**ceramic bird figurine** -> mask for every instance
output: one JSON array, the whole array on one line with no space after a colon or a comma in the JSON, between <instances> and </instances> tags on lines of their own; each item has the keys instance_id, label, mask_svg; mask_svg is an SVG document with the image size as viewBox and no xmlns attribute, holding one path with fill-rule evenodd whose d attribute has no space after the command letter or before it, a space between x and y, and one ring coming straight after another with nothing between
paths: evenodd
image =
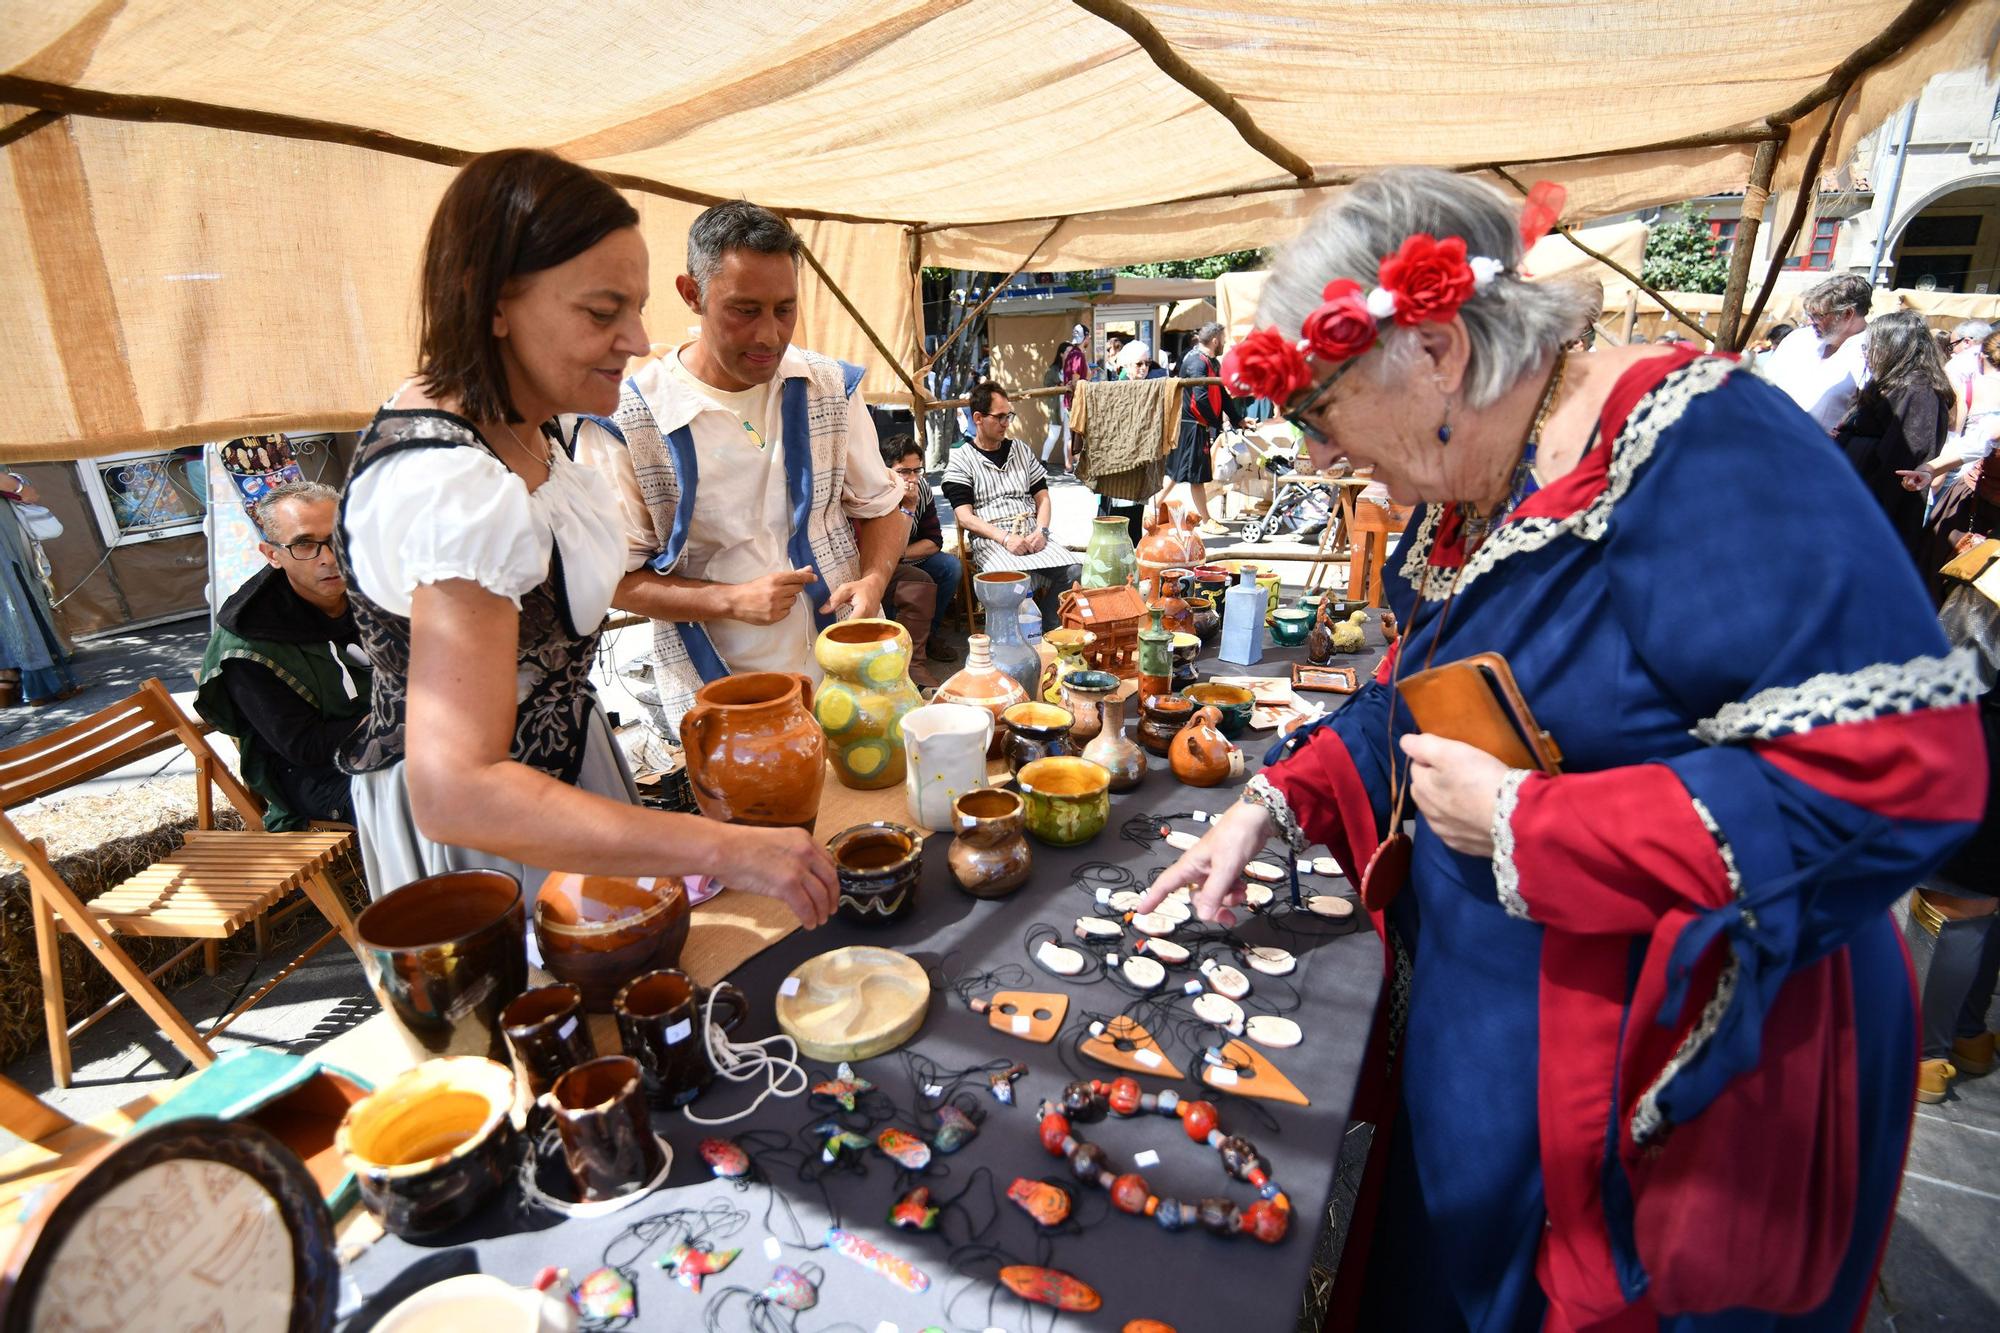
<instances>
[{"instance_id":1,"label":"ceramic bird figurine","mask_svg":"<svg viewBox=\"0 0 2000 1333\"><path fill-rule=\"evenodd\" d=\"M673 1269L677 1281L699 1295L703 1278L725 1270L740 1253L740 1248L721 1251L704 1251L682 1243L657 1261L659 1267Z\"/></svg>"},{"instance_id":2,"label":"ceramic bird figurine","mask_svg":"<svg viewBox=\"0 0 2000 1333\"><path fill-rule=\"evenodd\" d=\"M1365 636L1363 627L1366 620L1366 611L1354 611L1346 621L1333 624L1331 628L1334 653L1356 654L1365 651Z\"/></svg>"}]
</instances>

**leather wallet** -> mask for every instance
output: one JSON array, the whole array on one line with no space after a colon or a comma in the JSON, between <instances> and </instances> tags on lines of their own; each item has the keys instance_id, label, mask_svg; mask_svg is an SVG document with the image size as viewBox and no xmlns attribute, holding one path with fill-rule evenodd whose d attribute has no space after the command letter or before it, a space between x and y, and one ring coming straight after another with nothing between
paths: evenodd
<instances>
[{"instance_id":1,"label":"leather wallet","mask_svg":"<svg viewBox=\"0 0 2000 1333\"><path fill-rule=\"evenodd\" d=\"M1537 724L1505 658L1496 653L1483 653L1404 677L1398 685L1399 694L1420 731L1469 744L1501 760L1507 767L1537 770L1552 775L1560 772L1562 753L1552 737Z\"/></svg>"}]
</instances>

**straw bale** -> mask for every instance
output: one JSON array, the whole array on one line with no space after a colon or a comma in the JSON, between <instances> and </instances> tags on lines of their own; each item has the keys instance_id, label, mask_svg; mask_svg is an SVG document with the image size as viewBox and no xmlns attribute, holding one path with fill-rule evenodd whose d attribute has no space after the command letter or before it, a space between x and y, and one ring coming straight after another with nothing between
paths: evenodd
<instances>
[{"instance_id":1,"label":"straw bale","mask_svg":"<svg viewBox=\"0 0 2000 1333\"><path fill-rule=\"evenodd\" d=\"M26 838L43 838L55 868L82 898L88 900L179 848L196 821L194 784L187 777L157 779L108 794L81 794L11 812L10 817ZM40 974L26 879L19 864L0 854L0 1067L11 1063L46 1039ZM117 994L117 984L74 935L64 934L61 945L66 1009L73 1023ZM190 941L120 936L120 943L141 968L151 969ZM317 913L307 910L281 924L271 935L274 951L296 936L325 929ZM357 866L350 863L336 868L336 880L355 911L367 901ZM194 954L158 979L167 990L199 970L200 954ZM241 818L224 802L218 802L214 823L222 829L242 828ZM250 950L252 934L247 928L225 944L225 950Z\"/></svg>"}]
</instances>

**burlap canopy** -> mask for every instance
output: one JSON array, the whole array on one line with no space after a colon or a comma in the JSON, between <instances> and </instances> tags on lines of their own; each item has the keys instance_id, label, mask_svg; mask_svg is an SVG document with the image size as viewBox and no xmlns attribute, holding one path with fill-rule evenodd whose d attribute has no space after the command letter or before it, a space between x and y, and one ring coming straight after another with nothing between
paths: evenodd
<instances>
[{"instance_id":1,"label":"burlap canopy","mask_svg":"<svg viewBox=\"0 0 2000 1333\"><path fill-rule=\"evenodd\" d=\"M465 154L522 143L551 146L619 177L642 209L653 262L652 336L679 338L690 320L672 292L688 221L705 202L744 195L797 216L814 256L898 363L915 362L915 262L994 270L1079 268L1273 245L1356 170L1413 161L1564 182L1570 222L1744 185L1759 142L1780 143L1776 188L1793 184L1820 129L1839 107L1827 157L1836 163L1932 74L1990 58L2000 0L1580 0L1387 2L1383 0L816 0L551 3L520 0L279 0L231 5L180 0L37 0L0 9L0 356L0 456L60 457L362 420L410 369L417 251L437 195ZM904 396L899 374L817 276L807 275L801 342L870 365L866 389L878 399Z\"/></svg>"}]
</instances>

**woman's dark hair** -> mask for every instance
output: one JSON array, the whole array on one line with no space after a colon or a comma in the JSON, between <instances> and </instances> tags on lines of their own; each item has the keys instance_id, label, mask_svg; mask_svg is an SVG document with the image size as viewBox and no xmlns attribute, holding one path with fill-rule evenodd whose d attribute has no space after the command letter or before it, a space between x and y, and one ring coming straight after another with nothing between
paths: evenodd
<instances>
[{"instance_id":1,"label":"woman's dark hair","mask_svg":"<svg viewBox=\"0 0 2000 1333\"><path fill-rule=\"evenodd\" d=\"M1796 324L1781 321L1770 326L1765 335L1766 340L1772 344L1773 348L1796 331Z\"/></svg>"},{"instance_id":2,"label":"woman's dark hair","mask_svg":"<svg viewBox=\"0 0 2000 1333\"><path fill-rule=\"evenodd\" d=\"M510 396L498 343L491 332L494 313L509 281L562 264L596 245L613 231L638 225L638 212L611 186L590 170L539 149L507 149L484 154L467 163L446 189L428 232L422 274L418 377L426 393L438 400L456 400L463 415L475 421L521 421Z\"/></svg>"},{"instance_id":3,"label":"woman's dark hair","mask_svg":"<svg viewBox=\"0 0 2000 1333\"><path fill-rule=\"evenodd\" d=\"M2000 330L1996 330L1988 334L1981 342L1980 347L1982 359L1990 366L2000 369Z\"/></svg>"},{"instance_id":4,"label":"woman's dark hair","mask_svg":"<svg viewBox=\"0 0 2000 1333\"><path fill-rule=\"evenodd\" d=\"M1077 344L1066 340L1056 347L1048 369L1056 371L1060 371L1068 351Z\"/></svg>"},{"instance_id":5,"label":"woman's dark hair","mask_svg":"<svg viewBox=\"0 0 2000 1333\"><path fill-rule=\"evenodd\" d=\"M1913 310L1898 310L1872 321L1868 327L1867 360L1872 379L1864 391L1889 401L1914 392L1930 391L1937 397L1943 410L1949 412L1953 394L1944 363L1923 315Z\"/></svg>"}]
</instances>

